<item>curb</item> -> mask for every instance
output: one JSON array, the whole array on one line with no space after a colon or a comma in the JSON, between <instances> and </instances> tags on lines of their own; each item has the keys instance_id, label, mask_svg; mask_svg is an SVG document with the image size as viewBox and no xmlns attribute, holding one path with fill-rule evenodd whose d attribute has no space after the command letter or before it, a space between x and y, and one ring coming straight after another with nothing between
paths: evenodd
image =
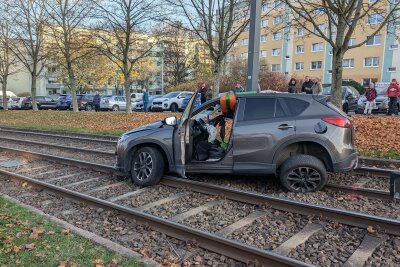
<instances>
[{"instance_id":1,"label":"curb","mask_svg":"<svg viewBox=\"0 0 400 267\"><path fill-rule=\"evenodd\" d=\"M108 249L115 252L127 257L136 259L140 263L152 267L161 267L163 266L153 260L148 258L144 258L143 256L136 252L119 244L88 231L77 227L67 222L53 216L49 215L38 209L32 206L25 204L14 198L0 192L0 196L5 198L7 200L16 203L22 207L27 209L44 217L50 221L58 225L69 229L76 234Z\"/></svg>"}]
</instances>

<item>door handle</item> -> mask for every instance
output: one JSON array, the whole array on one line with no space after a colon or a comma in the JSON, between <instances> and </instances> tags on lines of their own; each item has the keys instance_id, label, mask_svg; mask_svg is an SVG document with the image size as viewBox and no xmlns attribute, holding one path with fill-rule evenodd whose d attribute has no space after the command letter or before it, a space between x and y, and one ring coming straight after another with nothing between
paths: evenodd
<instances>
[{"instance_id":1,"label":"door handle","mask_svg":"<svg viewBox=\"0 0 400 267\"><path fill-rule=\"evenodd\" d=\"M278 126L278 129L283 130L295 128L295 126L286 124L281 124L283 125Z\"/></svg>"}]
</instances>

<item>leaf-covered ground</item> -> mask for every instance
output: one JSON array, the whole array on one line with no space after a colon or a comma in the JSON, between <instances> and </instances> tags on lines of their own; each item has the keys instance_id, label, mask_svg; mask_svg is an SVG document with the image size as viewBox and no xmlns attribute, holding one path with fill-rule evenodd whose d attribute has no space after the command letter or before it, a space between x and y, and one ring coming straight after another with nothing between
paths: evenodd
<instances>
[{"instance_id":1,"label":"leaf-covered ground","mask_svg":"<svg viewBox=\"0 0 400 267\"><path fill-rule=\"evenodd\" d=\"M69 229L64 229L54 224L49 222L42 217L0 197L0 266L57 266L61 267L84 266L108 267L125 266L140 266L132 259L127 259L120 255L110 251L87 240L71 233Z\"/></svg>"},{"instance_id":2,"label":"leaf-covered ground","mask_svg":"<svg viewBox=\"0 0 400 267\"><path fill-rule=\"evenodd\" d=\"M0 125L18 127L37 129L60 130L65 131L93 133L102 134L119 135L128 130L146 124L179 114L167 113L133 113L128 115L124 113L103 112L99 113L89 112L82 112L78 113L57 111L41 111L37 112L29 111L0 111ZM376 116L363 116L357 115L352 117L356 127L356 136L355 138L357 147L362 154L371 156L395 158L400 159L400 121L400 117Z\"/></svg>"}]
</instances>

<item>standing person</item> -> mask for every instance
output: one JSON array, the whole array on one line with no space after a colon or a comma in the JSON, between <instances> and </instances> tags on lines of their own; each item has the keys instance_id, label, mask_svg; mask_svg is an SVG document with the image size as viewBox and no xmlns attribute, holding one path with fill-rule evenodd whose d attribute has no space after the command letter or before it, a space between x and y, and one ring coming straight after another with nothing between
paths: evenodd
<instances>
[{"instance_id":1,"label":"standing person","mask_svg":"<svg viewBox=\"0 0 400 267\"><path fill-rule=\"evenodd\" d=\"M101 98L98 91L97 90L93 99L93 103L95 110L95 112L99 112L100 110L100 106Z\"/></svg>"},{"instance_id":2,"label":"standing person","mask_svg":"<svg viewBox=\"0 0 400 267\"><path fill-rule=\"evenodd\" d=\"M241 83L237 83L234 89L235 94L236 93L245 91L244 90L243 87L239 84Z\"/></svg>"},{"instance_id":3,"label":"standing person","mask_svg":"<svg viewBox=\"0 0 400 267\"><path fill-rule=\"evenodd\" d=\"M145 113L146 111L146 114L148 110L147 109L149 101L149 97L148 93L146 89L144 89L143 92L143 97L142 99L143 103L143 107Z\"/></svg>"},{"instance_id":4,"label":"standing person","mask_svg":"<svg viewBox=\"0 0 400 267\"><path fill-rule=\"evenodd\" d=\"M375 106L375 100L377 97L377 91L376 91L374 83L371 82L365 93L365 96L367 100L364 112L364 115L371 114L373 109Z\"/></svg>"},{"instance_id":5,"label":"standing person","mask_svg":"<svg viewBox=\"0 0 400 267\"><path fill-rule=\"evenodd\" d=\"M398 84L396 79L392 79L392 81L388 88L386 92L386 94L389 98L389 104L388 115L392 115L393 114L398 115L397 100L398 97L400 93L400 89L399 84Z\"/></svg>"},{"instance_id":6,"label":"standing person","mask_svg":"<svg viewBox=\"0 0 400 267\"><path fill-rule=\"evenodd\" d=\"M318 95L321 94L323 87L322 89L322 85L319 78L317 77L316 77L313 82L314 82L314 83L311 89L312 89L312 94Z\"/></svg>"},{"instance_id":7,"label":"standing person","mask_svg":"<svg viewBox=\"0 0 400 267\"><path fill-rule=\"evenodd\" d=\"M288 93L296 93L297 90L296 89L297 82L295 78L291 78L290 82L289 80L288 89Z\"/></svg>"},{"instance_id":8,"label":"standing person","mask_svg":"<svg viewBox=\"0 0 400 267\"><path fill-rule=\"evenodd\" d=\"M207 91L207 88L206 83L202 83L201 88L200 86L199 92L201 95L201 104L205 103L207 99L206 97L208 89Z\"/></svg>"},{"instance_id":9,"label":"standing person","mask_svg":"<svg viewBox=\"0 0 400 267\"><path fill-rule=\"evenodd\" d=\"M310 80L309 76L305 76L305 80L302 85L302 92L308 94L312 94L312 88L314 84L312 80Z\"/></svg>"}]
</instances>

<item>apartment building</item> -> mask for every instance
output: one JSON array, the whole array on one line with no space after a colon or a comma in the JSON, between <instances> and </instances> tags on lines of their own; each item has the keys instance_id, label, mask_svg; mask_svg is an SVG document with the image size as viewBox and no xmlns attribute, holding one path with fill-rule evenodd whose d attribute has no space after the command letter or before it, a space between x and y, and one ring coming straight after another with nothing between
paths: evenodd
<instances>
[{"instance_id":1,"label":"apartment building","mask_svg":"<svg viewBox=\"0 0 400 267\"><path fill-rule=\"evenodd\" d=\"M260 59L267 62L268 66L261 66L261 71L267 67L272 71L300 78L305 76L318 77L325 83L330 83L332 78L332 50L328 42L312 34L304 28L295 26L293 14L289 8L282 1L276 0L262 7L262 15L260 41ZM350 41L350 45L366 40L366 36L370 36L369 41L360 47L349 50L345 55L343 65L343 79L354 80L365 85L372 81L388 82L392 78L400 78L399 22L391 23L374 36L372 35L382 21L383 14L372 14L361 22ZM230 53L229 61L247 60L249 38L247 29L239 38ZM328 31L326 17L321 10L315 9L314 14L319 29L324 32ZM311 30L318 30L307 27ZM367 2L372 0L364 0ZM237 12L241 12L239 8Z\"/></svg>"}]
</instances>

